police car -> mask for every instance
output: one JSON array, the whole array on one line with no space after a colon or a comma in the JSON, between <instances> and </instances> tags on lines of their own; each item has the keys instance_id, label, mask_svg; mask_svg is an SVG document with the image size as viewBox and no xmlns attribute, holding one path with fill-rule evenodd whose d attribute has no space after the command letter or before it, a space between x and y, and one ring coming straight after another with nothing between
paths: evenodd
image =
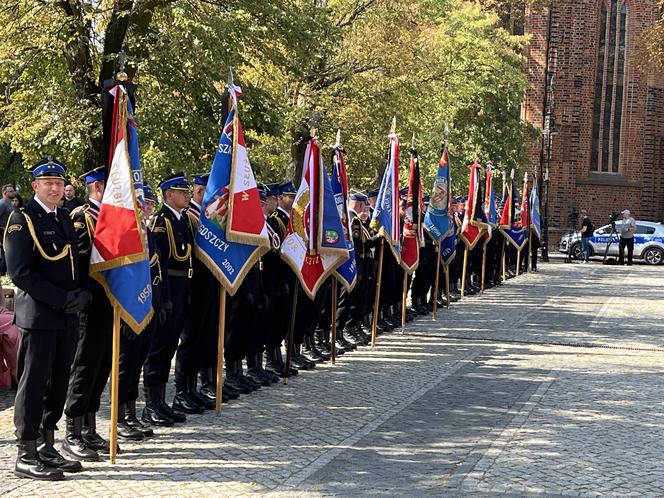
<instances>
[{"instance_id":1,"label":"police car","mask_svg":"<svg viewBox=\"0 0 664 498\"><path fill-rule=\"evenodd\" d=\"M664 225L660 223L641 221L636 221L636 230L634 234L634 259L643 259L648 265L660 265L664 260ZM590 256L596 255L603 257L608 243L611 226L606 225L595 230L590 240ZM582 259L581 233L577 232L562 237L559 246L559 251L566 254L571 252L572 257L576 259ZM614 234L608 252L608 256L618 257L619 253L619 234ZM620 225L620 219L616 224Z\"/></svg>"}]
</instances>

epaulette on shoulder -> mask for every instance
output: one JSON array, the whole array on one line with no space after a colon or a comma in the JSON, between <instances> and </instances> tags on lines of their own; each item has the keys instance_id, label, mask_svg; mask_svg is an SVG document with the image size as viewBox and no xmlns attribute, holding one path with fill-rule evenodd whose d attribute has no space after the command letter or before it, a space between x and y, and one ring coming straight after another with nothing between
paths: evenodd
<instances>
[{"instance_id":1,"label":"epaulette on shoulder","mask_svg":"<svg viewBox=\"0 0 664 498\"><path fill-rule=\"evenodd\" d=\"M12 211L9 216L5 230L5 234L9 234L15 231L20 231L24 226L20 223L12 223L12 215L17 211ZM29 216L22 207L17 210L22 213L24 217L23 222L27 222L26 218L29 218ZM4 234L0 233L0 237Z\"/></svg>"},{"instance_id":2,"label":"epaulette on shoulder","mask_svg":"<svg viewBox=\"0 0 664 498\"><path fill-rule=\"evenodd\" d=\"M167 232L166 231L165 223L169 220L165 217L163 212L159 212L153 219L150 228L154 234Z\"/></svg>"},{"instance_id":3,"label":"epaulette on shoulder","mask_svg":"<svg viewBox=\"0 0 664 498\"><path fill-rule=\"evenodd\" d=\"M83 215L89 210L90 206L88 203L87 203L73 209L70 214L70 216L72 219L76 216Z\"/></svg>"}]
</instances>

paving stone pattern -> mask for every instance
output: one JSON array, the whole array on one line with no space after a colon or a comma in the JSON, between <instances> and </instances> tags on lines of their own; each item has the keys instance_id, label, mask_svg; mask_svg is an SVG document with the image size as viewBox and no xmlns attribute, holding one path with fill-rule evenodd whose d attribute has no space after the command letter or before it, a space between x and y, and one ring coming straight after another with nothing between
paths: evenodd
<instances>
[{"instance_id":1,"label":"paving stone pattern","mask_svg":"<svg viewBox=\"0 0 664 498\"><path fill-rule=\"evenodd\" d=\"M15 478L11 472L14 456L11 393L0 392L0 493L16 496L221 496L253 494L291 496L664 496L664 381L664 269L553 263L478 296L469 297L440 312L437 321L420 317L401 333L382 335L375 351L367 348L340 357L336 366L327 365L224 406L221 416L208 412L178 427L157 430L159 436L143 443L124 443L116 465L103 462L86 465L86 471L58 483L39 483ZM107 427L108 410L99 425Z\"/></svg>"}]
</instances>

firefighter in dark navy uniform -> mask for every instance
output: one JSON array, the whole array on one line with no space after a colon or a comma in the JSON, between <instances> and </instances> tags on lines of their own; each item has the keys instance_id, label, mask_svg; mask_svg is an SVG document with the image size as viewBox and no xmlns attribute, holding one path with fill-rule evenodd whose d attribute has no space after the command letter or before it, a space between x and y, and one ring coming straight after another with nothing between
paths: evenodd
<instances>
[{"instance_id":1,"label":"firefighter in dark navy uniform","mask_svg":"<svg viewBox=\"0 0 664 498\"><path fill-rule=\"evenodd\" d=\"M179 411L171 408L165 401L165 392L172 361L181 338L186 338L190 325L190 282L193 275L193 230L190 218L185 211L189 204L189 184L184 174L180 172L165 177L160 184L164 199L164 204L155 217L151 227L160 256L160 262L163 278L162 282L164 307L168 317L155 333L144 370L144 382L146 390L146 408L144 412L144 420L155 425L170 425L174 422L186 422L186 416ZM188 380L176 363L176 390L179 392L188 390ZM170 420L161 418L162 413L167 415Z\"/></svg>"},{"instance_id":2,"label":"firefighter in dark navy uniform","mask_svg":"<svg viewBox=\"0 0 664 498\"><path fill-rule=\"evenodd\" d=\"M158 254L152 233L148 227L147 236L152 292L153 317L141 333L137 335L124 321L121 326L119 372L118 419L117 428L118 436L124 439L138 441L154 435L153 429L139 420L136 415L136 401L138 397L140 375L149 350L153 335L158 325L163 324L166 318L161 299L161 286L162 274ZM144 183L143 188L145 199L146 209L145 213L148 220L153 215L155 200L153 190L149 184Z\"/></svg>"},{"instance_id":3,"label":"firefighter in dark navy uniform","mask_svg":"<svg viewBox=\"0 0 664 498\"><path fill-rule=\"evenodd\" d=\"M76 236L73 225L66 212L56 208L64 193L65 166L51 158L38 162L32 169L34 198L23 208L10 214L4 236L4 247L6 252L7 272L18 289L15 300L15 322L21 332L18 359L18 387L16 395L14 417L18 447L15 472L18 476L44 480L63 480L63 471L76 472L82 469L80 462L64 459L54 447L54 432L63 412L67 391L70 369L76 351L77 331L77 314L90 300L89 292L81 287ZM39 437L42 445L36 447Z\"/></svg>"},{"instance_id":4,"label":"firefighter in dark navy uniform","mask_svg":"<svg viewBox=\"0 0 664 498\"><path fill-rule=\"evenodd\" d=\"M281 349L281 343L287 335L292 303L292 294L295 288L295 275L290 267L283 260L279 259L274 261L278 268L274 271L278 272L275 304L272 312L274 320L275 333L270 339L270 343L266 345L266 370L281 376L285 375L285 366ZM284 182L276 188L278 194L276 210L267 219L267 223L280 239L281 244L286 237L290 221L290 213L296 192L293 182ZM292 366L289 372L290 376L297 375L298 370Z\"/></svg>"},{"instance_id":5,"label":"firefighter in dark navy uniform","mask_svg":"<svg viewBox=\"0 0 664 498\"><path fill-rule=\"evenodd\" d=\"M76 355L72 366L65 410L67 421L67 431L63 444L63 451L71 457L78 460L89 461L99 460L99 453L109 453L109 443L96 433L96 413L99 409L101 396L108 379L111 367L113 310L101 284L89 277L89 265L94 233L105 186L105 166L100 166L81 175L87 185L88 195L87 202L72 212L71 216L78 239L78 248L81 270L81 279L90 287L92 298L91 302L79 315L79 334Z\"/></svg>"},{"instance_id":6,"label":"firefighter in dark navy uniform","mask_svg":"<svg viewBox=\"0 0 664 498\"><path fill-rule=\"evenodd\" d=\"M198 258L193 257L193 276L191 282L191 324L185 341L182 342L178 350L179 375L187 377L180 381L180 386L186 389L178 389L174 401L174 408L185 413L201 413L206 409L211 410L215 408L216 388L216 375L215 371L218 330L219 300L219 284L217 279ZM193 194L186 213L189 218L193 239L195 240L205 192L210 173L193 175ZM199 392L196 388L198 373L201 372L202 388ZM229 400L228 394L222 391L222 399Z\"/></svg>"}]
</instances>

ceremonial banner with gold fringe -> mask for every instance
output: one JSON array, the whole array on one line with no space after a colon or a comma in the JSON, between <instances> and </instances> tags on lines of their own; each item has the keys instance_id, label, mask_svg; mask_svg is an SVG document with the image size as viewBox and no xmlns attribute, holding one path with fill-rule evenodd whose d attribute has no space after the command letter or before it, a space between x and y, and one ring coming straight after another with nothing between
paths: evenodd
<instances>
[{"instance_id":1,"label":"ceremonial banner with gold fringe","mask_svg":"<svg viewBox=\"0 0 664 498\"><path fill-rule=\"evenodd\" d=\"M470 170L469 187L468 199L465 212L460 236L469 250L474 248L481 238L483 233L488 227L483 207L483 199L479 172L481 167L476 160L474 164L469 166Z\"/></svg>"},{"instance_id":2,"label":"ceremonial banner with gold fringe","mask_svg":"<svg viewBox=\"0 0 664 498\"><path fill-rule=\"evenodd\" d=\"M317 138L311 137L306 147L301 181L293 203L288 233L281 246L281 256L294 270L307 296L313 300L320 286L330 274L348 259L349 255L346 241L343 235L343 230L329 178L326 171Z\"/></svg>"},{"instance_id":3,"label":"ceremonial banner with gold fringe","mask_svg":"<svg viewBox=\"0 0 664 498\"><path fill-rule=\"evenodd\" d=\"M419 263L419 249L424 243L422 228L421 212L422 202L422 190L418 155L416 149L411 149L411 158L408 195L404 219L401 253L401 266L407 273L411 273L415 271Z\"/></svg>"},{"instance_id":4,"label":"ceremonial banner with gold fringe","mask_svg":"<svg viewBox=\"0 0 664 498\"><path fill-rule=\"evenodd\" d=\"M506 240L518 250L520 250L526 245L528 238L528 231L521 226L521 222L516 220L516 204L514 194L514 182L512 177L506 181L503 190L502 211L500 221L500 230L506 238Z\"/></svg>"},{"instance_id":5,"label":"ceremonial banner with gold fringe","mask_svg":"<svg viewBox=\"0 0 664 498\"><path fill-rule=\"evenodd\" d=\"M126 91L121 83L108 90L114 99L111 132L108 142L111 148L111 162L93 239L90 260L90 275L102 285L110 302L119 312L119 316L135 333L140 333L151 319L153 313L151 297L152 293L146 228L144 218L145 202L143 192L143 179L138 144L138 136L131 103Z\"/></svg>"},{"instance_id":6,"label":"ceremonial banner with gold fringe","mask_svg":"<svg viewBox=\"0 0 664 498\"><path fill-rule=\"evenodd\" d=\"M196 255L211 271L230 295L234 295L246 274L252 266L270 247L267 228L253 171L247 154L245 141L238 113L237 99L240 92L237 86L229 86L230 110L221 134L204 196L196 238Z\"/></svg>"},{"instance_id":7,"label":"ceremonial banner with gold fringe","mask_svg":"<svg viewBox=\"0 0 664 498\"><path fill-rule=\"evenodd\" d=\"M333 150L333 167L332 172L331 185L337 208L343 228L343 234L347 247L349 255L348 259L344 262L336 269L335 274L344 286L347 291L351 291L355 285L357 280L357 264L356 266L354 243L350 231L351 220L349 214L348 204L349 192L344 152L339 143L340 139L338 134L337 144Z\"/></svg>"},{"instance_id":8,"label":"ceremonial banner with gold fringe","mask_svg":"<svg viewBox=\"0 0 664 498\"><path fill-rule=\"evenodd\" d=\"M399 141L395 129L394 123L388 137L390 142L387 163L377 198L370 226L384 238L397 261L400 262L401 254L401 228L399 214Z\"/></svg>"}]
</instances>

